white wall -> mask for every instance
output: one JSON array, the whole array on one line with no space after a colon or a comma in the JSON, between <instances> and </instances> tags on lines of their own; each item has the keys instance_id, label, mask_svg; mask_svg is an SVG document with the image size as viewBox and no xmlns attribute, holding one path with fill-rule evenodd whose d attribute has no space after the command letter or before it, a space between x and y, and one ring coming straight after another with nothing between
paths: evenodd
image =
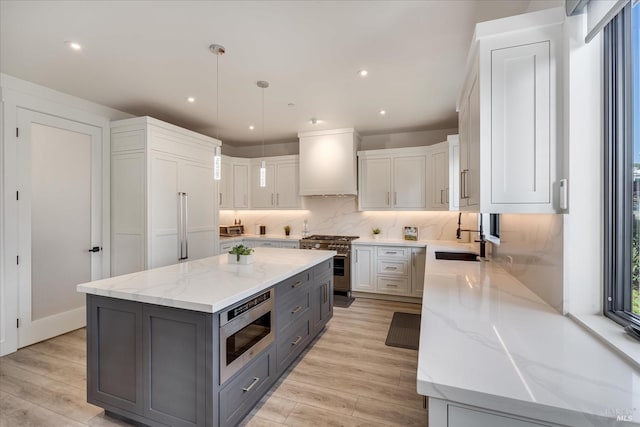
<instances>
[{"instance_id":1,"label":"white wall","mask_svg":"<svg viewBox=\"0 0 640 427\"><path fill-rule=\"evenodd\" d=\"M268 234L284 236L283 226L291 225L292 235L301 235L303 221L307 218L311 234L326 234L355 235L367 238L371 236L371 229L375 227L382 228L381 238L402 239L403 226L418 226L420 240L455 240L458 212L433 212L419 211L413 212L375 211L361 212L357 211L357 197L303 197L305 210L267 211L220 211L220 224L233 224L234 219L241 219L247 233L254 233L256 224L266 225ZM463 214L463 225L476 224L475 214Z\"/></svg>"},{"instance_id":2,"label":"white wall","mask_svg":"<svg viewBox=\"0 0 640 427\"><path fill-rule=\"evenodd\" d=\"M376 135L362 136L359 150L368 150L392 148L400 148L432 145L441 142L446 141L448 135L457 134L457 128L423 131L382 134ZM223 140L222 152L226 155L236 157L255 158L263 156L262 151L262 145L238 145L224 144ZM264 151L264 156L275 156L299 154L299 146L298 139L294 141L269 144L265 144Z\"/></svg>"},{"instance_id":3,"label":"white wall","mask_svg":"<svg viewBox=\"0 0 640 427\"><path fill-rule=\"evenodd\" d=\"M0 86L2 101L2 131L0 135L0 144L2 155L2 174L0 192L2 204L0 243L2 259L0 279L0 356L15 351L17 347L17 335L16 320L18 316L18 268L15 257L20 254L18 230L18 204L15 195L18 188L17 169L18 165L16 129L18 108L23 108L91 125L100 128L103 146L102 157L103 216L102 233L103 258L102 269L104 276L108 275L109 269L110 223L109 219L110 209L109 183L110 169L110 135L109 124L111 120L132 117L127 114L46 88L5 74L0 74Z\"/></svg>"}]
</instances>

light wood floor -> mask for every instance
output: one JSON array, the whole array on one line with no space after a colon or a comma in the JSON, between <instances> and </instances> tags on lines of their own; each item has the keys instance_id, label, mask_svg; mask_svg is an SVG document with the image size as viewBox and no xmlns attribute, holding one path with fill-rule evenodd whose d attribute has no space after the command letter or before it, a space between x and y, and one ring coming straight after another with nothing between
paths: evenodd
<instances>
[{"instance_id":1,"label":"light wood floor","mask_svg":"<svg viewBox=\"0 0 640 427\"><path fill-rule=\"evenodd\" d=\"M243 422L242 426L427 426L427 411L422 408L422 398L416 392L417 351L390 347L384 344L389 325L394 311L419 313L419 305L358 298L348 309L334 308L334 316L322 334L294 365L284 374ZM128 425L105 415L102 409L86 403L86 365L85 330L81 329L25 348L0 359L0 427L29 426L123 426Z\"/></svg>"}]
</instances>

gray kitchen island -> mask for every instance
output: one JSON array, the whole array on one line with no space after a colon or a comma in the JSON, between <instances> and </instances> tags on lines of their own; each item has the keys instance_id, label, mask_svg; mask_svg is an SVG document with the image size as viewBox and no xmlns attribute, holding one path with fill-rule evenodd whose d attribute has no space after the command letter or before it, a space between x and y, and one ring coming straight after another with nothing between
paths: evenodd
<instances>
[{"instance_id":1,"label":"gray kitchen island","mask_svg":"<svg viewBox=\"0 0 640 427\"><path fill-rule=\"evenodd\" d=\"M78 285L77 290L87 294L87 401L104 408L108 414L152 426L222 426L235 425L244 418L277 379L322 329L332 315L334 251L302 251L291 249L256 248L252 265L229 264L226 254Z\"/></svg>"}]
</instances>

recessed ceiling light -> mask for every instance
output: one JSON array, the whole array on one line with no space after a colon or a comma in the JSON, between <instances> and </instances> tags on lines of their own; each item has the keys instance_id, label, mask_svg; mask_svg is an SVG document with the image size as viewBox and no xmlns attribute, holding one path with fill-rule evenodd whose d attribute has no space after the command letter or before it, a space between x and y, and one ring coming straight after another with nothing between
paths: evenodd
<instances>
[{"instance_id":1,"label":"recessed ceiling light","mask_svg":"<svg viewBox=\"0 0 640 427\"><path fill-rule=\"evenodd\" d=\"M195 102L195 98L193 97L187 97L186 99L189 103L193 103Z\"/></svg>"},{"instance_id":2,"label":"recessed ceiling light","mask_svg":"<svg viewBox=\"0 0 640 427\"><path fill-rule=\"evenodd\" d=\"M65 45L72 49L72 50L79 51L83 48L82 47L79 43L72 41L65 41Z\"/></svg>"},{"instance_id":3,"label":"recessed ceiling light","mask_svg":"<svg viewBox=\"0 0 640 427\"><path fill-rule=\"evenodd\" d=\"M255 128L255 126L253 125L249 125L249 130L254 130Z\"/></svg>"},{"instance_id":4,"label":"recessed ceiling light","mask_svg":"<svg viewBox=\"0 0 640 427\"><path fill-rule=\"evenodd\" d=\"M296 106L295 105L295 103L291 102L290 101L287 105L290 107Z\"/></svg>"},{"instance_id":5,"label":"recessed ceiling light","mask_svg":"<svg viewBox=\"0 0 640 427\"><path fill-rule=\"evenodd\" d=\"M383 109L379 111L379 114L382 115L386 115L387 111L386 113L386 110Z\"/></svg>"},{"instance_id":6,"label":"recessed ceiling light","mask_svg":"<svg viewBox=\"0 0 640 427\"><path fill-rule=\"evenodd\" d=\"M366 77L368 74L368 70L364 69L362 69L358 71L358 75L362 77Z\"/></svg>"}]
</instances>

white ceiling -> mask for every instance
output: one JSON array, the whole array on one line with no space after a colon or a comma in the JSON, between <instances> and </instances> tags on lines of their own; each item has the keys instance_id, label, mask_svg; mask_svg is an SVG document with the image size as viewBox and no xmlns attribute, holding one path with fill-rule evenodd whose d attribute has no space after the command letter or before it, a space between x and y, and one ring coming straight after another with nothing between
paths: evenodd
<instances>
[{"instance_id":1,"label":"white ceiling","mask_svg":"<svg viewBox=\"0 0 640 427\"><path fill-rule=\"evenodd\" d=\"M148 115L215 137L232 144L254 144L261 141L261 91L254 83L260 79L271 82L265 93L265 138L267 142L295 140L298 131L354 127L364 135L370 134L457 127L455 100L460 87L474 23L525 12L530 0L354 1L1 1L0 6L0 71L5 73L135 115ZM216 57L207 48L212 43L223 44L228 52L220 58L220 129L216 130ZM77 40L83 47L80 52L71 51L63 42ZM313 116L326 122L313 126L308 121ZM358 77L358 69L369 69L369 77ZM196 103L186 103L186 96L195 96ZM383 117L378 114L381 108L389 112ZM251 123L257 130L248 131Z\"/></svg>"}]
</instances>

